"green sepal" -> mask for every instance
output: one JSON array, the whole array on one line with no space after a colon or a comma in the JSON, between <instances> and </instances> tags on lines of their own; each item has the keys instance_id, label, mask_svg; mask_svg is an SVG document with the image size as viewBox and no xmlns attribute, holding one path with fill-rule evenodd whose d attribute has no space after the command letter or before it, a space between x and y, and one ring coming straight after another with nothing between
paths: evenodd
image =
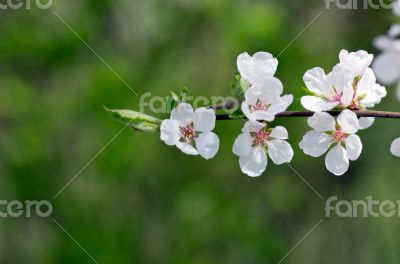
<instances>
[{"instance_id":1,"label":"green sepal","mask_svg":"<svg viewBox=\"0 0 400 264\"><path fill-rule=\"evenodd\" d=\"M161 120L151 116L138 112L130 110L115 110L104 107L105 111L113 118L118 121L128 126L136 131L151 132L155 132L159 130L162 121Z\"/></svg>"}]
</instances>

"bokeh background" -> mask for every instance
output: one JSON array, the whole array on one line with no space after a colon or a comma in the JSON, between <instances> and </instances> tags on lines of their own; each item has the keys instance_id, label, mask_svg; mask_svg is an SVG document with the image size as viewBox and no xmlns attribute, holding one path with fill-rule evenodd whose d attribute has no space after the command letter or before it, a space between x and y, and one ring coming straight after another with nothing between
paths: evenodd
<instances>
[{"instance_id":1,"label":"bokeh background","mask_svg":"<svg viewBox=\"0 0 400 264\"><path fill-rule=\"evenodd\" d=\"M84 0L80 1L56 1L50 10L0 10L0 200L50 200L55 208L51 218L0 218L0 263L89 263L93 262L51 219L55 219L100 263L172 263L176 264L231 263L278 263L324 216L324 203L287 165L277 167L271 163L264 175L255 179L244 176L230 148L243 125L240 120L219 122L216 129L221 138L220 153L211 161L185 155L161 142L158 134L135 133L126 130L111 144L53 201L54 195L121 130L122 125L110 119L101 107L137 109L141 93L150 92L155 96L163 96L188 86L192 96L229 96L229 88L236 70L236 56L243 52L269 51L276 56L325 8L325 1L297 0ZM304 156L297 145L308 128L305 118L278 120L275 124L287 125L296 154L292 166L325 198L335 195L342 199L365 199L368 195L381 200L400 200L399 160L389 154L390 141L399 136L400 123L395 120L378 120L370 130L359 132L366 149L344 177L336 177L326 172L323 160ZM321 66L329 71L337 62L340 49L356 50L361 49L376 53L372 46L373 38L387 31L392 21L391 10L342 10L334 7L328 10L295 41L279 58L280 63L277 75L285 84L285 93L292 93L299 99L303 93L302 75L310 67ZM325 220L281 263L400 263L399 218L366 218L346 219L334 217ZM139 95L135 95L60 20L53 11L65 20ZM389 95L377 109L400 111L393 87L388 87ZM298 100L289 110L302 110Z\"/></svg>"}]
</instances>

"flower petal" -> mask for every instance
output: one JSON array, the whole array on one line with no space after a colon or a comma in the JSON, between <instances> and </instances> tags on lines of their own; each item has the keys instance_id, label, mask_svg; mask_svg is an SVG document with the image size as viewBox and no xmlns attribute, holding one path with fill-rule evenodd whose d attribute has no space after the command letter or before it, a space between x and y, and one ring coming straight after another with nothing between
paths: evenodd
<instances>
[{"instance_id":1,"label":"flower petal","mask_svg":"<svg viewBox=\"0 0 400 264\"><path fill-rule=\"evenodd\" d=\"M367 51L360 50L356 52L349 52L346 50L341 50L340 54L339 55L340 61L340 65L345 68L348 72L355 76L358 76L363 74L365 70L369 67L372 62L373 58L373 55L366 52Z\"/></svg>"},{"instance_id":2,"label":"flower petal","mask_svg":"<svg viewBox=\"0 0 400 264\"><path fill-rule=\"evenodd\" d=\"M262 110L258 110L251 113L251 114L249 119L253 121L268 121L270 122L274 120L275 119L275 115L267 111Z\"/></svg>"},{"instance_id":3,"label":"flower petal","mask_svg":"<svg viewBox=\"0 0 400 264\"><path fill-rule=\"evenodd\" d=\"M328 170L332 173L337 176L340 176L347 172L349 167L349 159L346 151L340 144L336 144L328 153L325 159L325 163Z\"/></svg>"},{"instance_id":4,"label":"flower petal","mask_svg":"<svg viewBox=\"0 0 400 264\"><path fill-rule=\"evenodd\" d=\"M241 133L236 139L232 150L235 155L240 156L246 156L250 154L252 148L253 140L253 139L249 133Z\"/></svg>"},{"instance_id":5,"label":"flower petal","mask_svg":"<svg viewBox=\"0 0 400 264\"><path fill-rule=\"evenodd\" d=\"M331 110L337 106L338 104L339 106L339 102L329 102L318 97L312 96L303 96L301 99L301 103L305 109L315 112L327 111Z\"/></svg>"},{"instance_id":6,"label":"flower petal","mask_svg":"<svg viewBox=\"0 0 400 264\"><path fill-rule=\"evenodd\" d=\"M275 73L277 68L278 62L270 53L262 52L257 52L252 58L248 53L244 53L239 56L237 62L238 69L242 77L248 81L253 84L261 82L265 77L272 77Z\"/></svg>"},{"instance_id":7,"label":"flower petal","mask_svg":"<svg viewBox=\"0 0 400 264\"><path fill-rule=\"evenodd\" d=\"M211 132L206 132L202 133L195 139L196 147L200 155L207 160L213 158L217 153L219 149L219 139L217 135Z\"/></svg>"},{"instance_id":8,"label":"flower petal","mask_svg":"<svg viewBox=\"0 0 400 264\"><path fill-rule=\"evenodd\" d=\"M359 123L361 131L362 130L364 130L370 127L374 124L375 120L375 118L373 117L363 117L359 119Z\"/></svg>"},{"instance_id":9,"label":"flower petal","mask_svg":"<svg viewBox=\"0 0 400 264\"><path fill-rule=\"evenodd\" d=\"M193 108L190 104L184 103L182 103L172 110L171 115L171 119L179 122L184 126L185 126L193 122L194 120L194 112Z\"/></svg>"},{"instance_id":10,"label":"flower petal","mask_svg":"<svg viewBox=\"0 0 400 264\"><path fill-rule=\"evenodd\" d=\"M349 159L353 161L358 159L361 154L363 146L360 137L357 135L353 134L353 135L348 136L345 141L346 148L347 154Z\"/></svg>"},{"instance_id":11,"label":"flower petal","mask_svg":"<svg viewBox=\"0 0 400 264\"><path fill-rule=\"evenodd\" d=\"M397 139L392 142L390 150L393 155L397 157L400 157L400 138Z\"/></svg>"},{"instance_id":12,"label":"flower petal","mask_svg":"<svg viewBox=\"0 0 400 264\"><path fill-rule=\"evenodd\" d=\"M291 95L285 95L281 97L278 97L270 106L267 110L270 113L275 116L277 114L286 111L288 107L292 104L293 100L293 96Z\"/></svg>"},{"instance_id":13,"label":"flower petal","mask_svg":"<svg viewBox=\"0 0 400 264\"><path fill-rule=\"evenodd\" d=\"M197 150L190 144L185 142L180 142L179 140L176 145L182 152L188 155L197 155L199 154Z\"/></svg>"},{"instance_id":14,"label":"flower petal","mask_svg":"<svg viewBox=\"0 0 400 264\"><path fill-rule=\"evenodd\" d=\"M274 128L273 128L269 136L270 138L279 139L283 140L288 139L288 132L286 128L282 126L278 126Z\"/></svg>"},{"instance_id":15,"label":"flower petal","mask_svg":"<svg viewBox=\"0 0 400 264\"><path fill-rule=\"evenodd\" d=\"M196 109L195 113L194 126L195 131L205 132L207 131L211 131L215 128L216 116L215 111L212 109L207 109L203 107L203 108Z\"/></svg>"},{"instance_id":16,"label":"flower petal","mask_svg":"<svg viewBox=\"0 0 400 264\"><path fill-rule=\"evenodd\" d=\"M267 141L266 143L268 147L268 153L271 159L276 165L280 165L284 163L289 163L292 159L294 155L294 151L289 143L283 140L275 139L277 140Z\"/></svg>"},{"instance_id":17,"label":"flower petal","mask_svg":"<svg viewBox=\"0 0 400 264\"><path fill-rule=\"evenodd\" d=\"M330 143L331 144L332 140L331 136L328 135L324 133L312 130L307 133L306 133L299 145L302 150L304 151L304 153L313 157L319 157L325 153L329 148Z\"/></svg>"},{"instance_id":18,"label":"flower petal","mask_svg":"<svg viewBox=\"0 0 400 264\"><path fill-rule=\"evenodd\" d=\"M242 132L247 133L253 132L257 132L262 129L266 126L266 124L255 121L249 121L247 122L246 122L242 130Z\"/></svg>"},{"instance_id":19,"label":"flower petal","mask_svg":"<svg viewBox=\"0 0 400 264\"><path fill-rule=\"evenodd\" d=\"M267 156L263 149L260 147L254 147L248 156L242 156L239 158L239 162L242 172L246 174L251 177L257 177L261 175L265 170L267 166L268 161L267 160Z\"/></svg>"},{"instance_id":20,"label":"flower petal","mask_svg":"<svg viewBox=\"0 0 400 264\"><path fill-rule=\"evenodd\" d=\"M335 129L336 123L334 117L333 117L329 114L325 112L316 112L312 117L308 118L308 125L315 130L321 132L334 131Z\"/></svg>"},{"instance_id":21,"label":"flower petal","mask_svg":"<svg viewBox=\"0 0 400 264\"><path fill-rule=\"evenodd\" d=\"M344 107L348 107L352 103L354 96L354 89L352 85L350 84L348 84L343 87L343 89L341 99L341 103Z\"/></svg>"},{"instance_id":22,"label":"flower petal","mask_svg":"<svg viewBox=\"0 0 400 264\"><path fill-rule=\"evenodd\" d=\"M360 128L359 121L356 114L350 110L346 109L339 114L339 115L337 119L338 123L344 132L348 134L353 134L357 132Z\"/></svg>"},{"instance_id":23,"label":"flower petal","mask_svg":"<svg viewBox=\"0 0 400 264\"><path fill-rule=\"evenodd\" d=\"M176 144L179 140L181 136L181 134L179 128L179 123L173 120L167 119L168 120L164 120L161 124L160 131L160 137L167 145L172 146L176 145Z\"/></svg>"},{"instance_id":24,"label":"flower petal","mask_svg":"<svg viewBox=\"0 0 400 264\"><path fill-rule=\"evenodd\" d=\"M373 69L376 74L377 77L382 83L387 84L392 84L396 82L400 77L400 71L397 69L400 69L400 57L396 52L392 51L388 51L381 54L374 60Z\"/></svg>"},{"instance_id":25,"label":"flower petal","mask_svg":"<svg viewBox=\"0 0 400 264\"><path fill-rule=\"evenodd\" d=\"M321 68L317 67L307 71L303 77L304 82L309 90L312 92L316 93L318 95L322 95L326 93L327 85L327 77L324 70Z\"/></svg>"}]
</instances>

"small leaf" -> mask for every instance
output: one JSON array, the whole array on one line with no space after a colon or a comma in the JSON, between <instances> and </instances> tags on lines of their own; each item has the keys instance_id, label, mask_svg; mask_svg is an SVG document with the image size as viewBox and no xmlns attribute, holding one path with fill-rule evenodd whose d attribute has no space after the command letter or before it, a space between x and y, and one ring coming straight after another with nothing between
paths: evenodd
<instances>
[{"instance_id":1,"label":"small leaf","mask_svg":"<svg viewBox=\"0 0 400 264\"><path fill-rule=\"evenodd\" d=\"M181 100L178 95L171 91L170 95L168 96L167 97L167 101L168 111L171 112L173 108L174 109L181 101Z\"/></svg>"},{"instance_id":2,"label":"small leaf","mask_svg":"<svg viewBox=\"0 0 400 264\"><path fill-rule=\"evenodd\" d=\"M133 129L139 131L150 132L154 132L159 130L162 121L156 118L142 113L129 110L114 110L104 107L105 110L116 120L127 125Z\"/></svg>"}]
</instances>

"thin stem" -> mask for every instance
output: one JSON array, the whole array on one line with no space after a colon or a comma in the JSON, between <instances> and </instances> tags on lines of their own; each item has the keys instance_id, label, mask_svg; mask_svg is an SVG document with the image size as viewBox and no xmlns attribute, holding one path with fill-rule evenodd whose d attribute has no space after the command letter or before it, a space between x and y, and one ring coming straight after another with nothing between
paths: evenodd
<instances>
[{"instance_id":1,"label":"thin stem","mask_svg":"<svg viewBox=\"0 0 400 264\"><path fill-rule=\"evenodd\" d=\"M377 111L360 110L356 111L352 111L359 117L370 117L383 118L396 119L400 119L400 112L395 112ZM308 117L312 116L315 112L307 111L287 111L276 115L276 117L282 118L287 117ZM232 118L228 115L226 114L222 114L224 115L217 115L217 120L235 120L238 118ZM333 116L337 116L342 112L340 111L328 111L327 113L331 114Z\"/></svg>"}]
</instances>

